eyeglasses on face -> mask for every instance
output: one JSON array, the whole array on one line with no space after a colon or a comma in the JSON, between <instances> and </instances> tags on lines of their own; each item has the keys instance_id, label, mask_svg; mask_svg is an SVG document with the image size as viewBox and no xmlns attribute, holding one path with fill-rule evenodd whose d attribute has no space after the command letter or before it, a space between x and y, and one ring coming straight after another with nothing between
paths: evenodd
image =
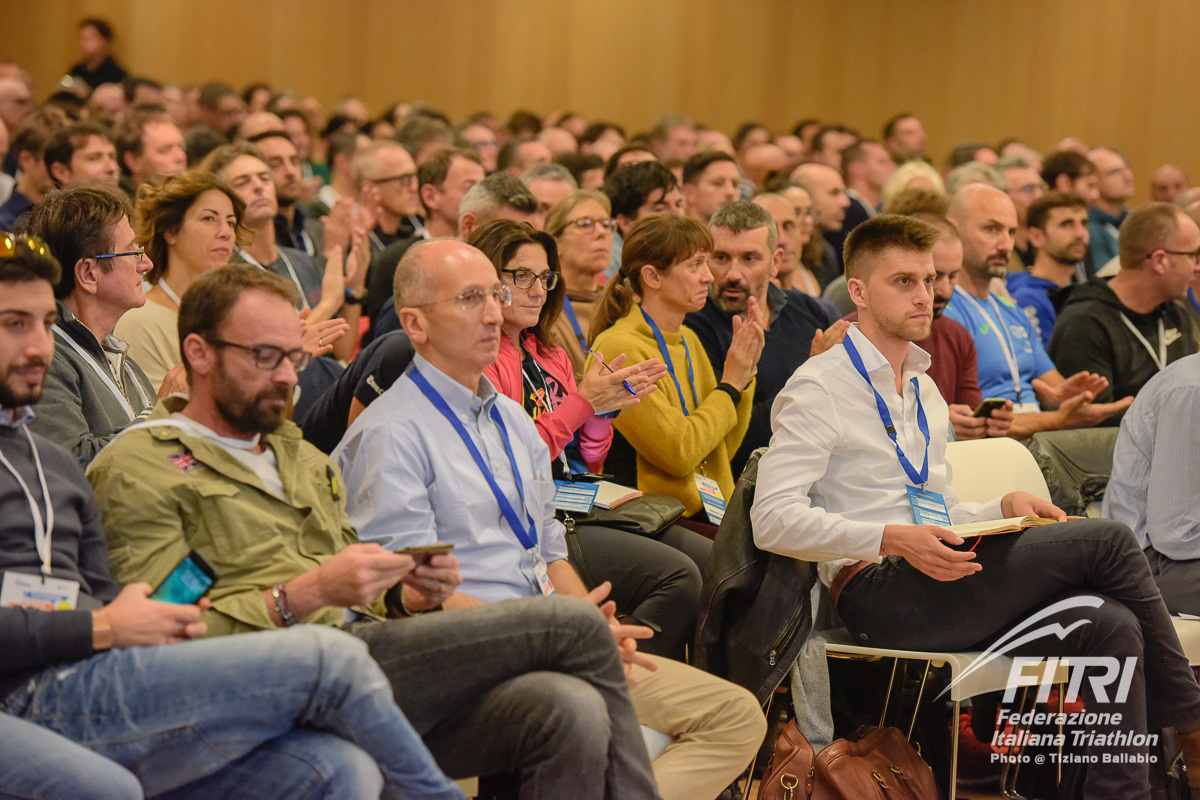
<instances>
[{"instance_id":1,"label":"eyeglasses on face","mask_svg":"<svg viewBox=\"0 0 1200 800\"><path fill-rule=\"evenodd\" d=\"M108 254L101 254L92 256L97 259L113 259L128 256L136 256L137 263L141 264L144 258L145 248L141 246L137 246L135 250L127 252Z\"/></svg>"},{"instance_id":2,"label":"eyeglasses on face","mask_svg":"<svg viewBox=\"0 0 1200 800\"><path fill-rule=\"evenodd\" d=\"M1164 252L1169 254L1189 257L1193 263L1193 264L1200 265L1200 250L1192 252L1193 251L1179 251L1163 248L1159 248ZM1151 257L1155 251L1153 251L1147 255L1147 258Z\"/></svg>"},{"instance_id":3,"label":"eyeglasses on face","mask_svg":"<svg viewBox=\"0 0 1200 800\"><path fill-rule=\"evenodd\" d=\"M513 285L517 288L524 290L531 288L535 281L540 281L543 288L548 291L554 289L558 282L559 274L550 269L540 274L526 268L511 269L503 268L501 272L512 276Z\"/></svg>"},{"instance_id":4,"label":"eyeglasses on face","mask_svg":"<svg viewBox=\"0 0 1200 800\"><path fill-rule=\"evenodd\" d=\"M568 220L566 226L574 226L582 232L587 232L593 230L595 225L599 224L605 232L612 232L616 227L616 223L615 219L609 218L595 218L588 216L575 219Z\"/></svg>"},{"instance_id":5,"label":"eyeglasses on face","mask_svg":"<svg viewBox=\"0 0 1200 800\"><path fill-rule=\"evenodd\" d=\"M379 185L397 181L402 187L409 188L416 186L417 182L417 174L415 173L406 173L385 178L373 179L371 182L378 186Z\"/></svg>"},{"instance_id":6,"label":"eyeglasses on face","mask_svg":"<svg viewBox=\"0 0 1200 800\"><path fill-rule=\"evenodd\" d=\"M46 256L51 256L50 250L44 241L38 237L27 234L0 233L0 258L10 258L16 256L18 246L22 246L27 250L37 255Z\"/></svg>"},{"instance_id":7,"label":"eyeglasses on face","mask_svg":"<svg viewBox=\"0 0 1200 800\"><path fill-rule=\"evenodd\" d=\"M310 353L303 349L298 349L286 351L281 348L267 345L251 346L230 342L218 339L206 339L213 346L234 348L249 352L254 356L254 362L256 367L263 370L272 371L278 368L285 357L289 360L294 370L299 373L307 366L311 358Z\"/></svg>"},{"instance_id":8,"label":"eyeglasses on face","mask_svg":"<svg viewBox=\"0 0 1200 800\"><path fill-rule=\"evenodd\" d=\"M483 308L486 298L490 295L495 302L502 308L507 307L511 304L512 297L511 288L503 283L488 290L477 288L469 289L456 296L433 301L415 306L421 308L456 300L464 311L473 312Z\"/></svg>"}]
</instances>

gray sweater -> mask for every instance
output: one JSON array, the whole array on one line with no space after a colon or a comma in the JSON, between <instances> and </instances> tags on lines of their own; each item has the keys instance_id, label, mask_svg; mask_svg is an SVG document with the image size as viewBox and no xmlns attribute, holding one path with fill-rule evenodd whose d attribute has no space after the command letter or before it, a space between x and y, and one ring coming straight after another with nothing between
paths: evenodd
<instances>
[{"instance_id":1,"label":"gray sweater","mask_svg":"<svg viewBox=\"0 0 1200 800\"><path fill-rule=\"evenodd\" d=\"M120 590L110 576L100 515L90 487L76 459L64 449L34 434L55 514L52 542L52 577L76 581L81 585L75 611L45 611L16 608L0 608L0 699L6 697L33 674L49 666L85 659L93 654L91 612L112 600ZM35 545L33 518L25 494L9 470L0 465L0 580L6 571L40 574L40 562ZM28 440L23 430L8 424L7 414L0 410L0 450L25 481L40 508L45 504Z\"/></svg>"},{"instance_id":2,"label":"gray sweater","mask_svg":"<svg viewBox=\"0 0 1200 800\"><path fill-rule=\"evenodd\" d=\"M74 453L80 463L86 466L107 443L132 422L130 410L137 420L148 414L155 402L157 391L137 364L125 355L126 344L110 335L102 343L59 302L59 320L55 337L55 353L47 375L33 430ZM129 411L101 376L101 372L123 397L128 405ZM121 367L119 374L112 369L110 355Z\"/></svg>"}]
</instances>

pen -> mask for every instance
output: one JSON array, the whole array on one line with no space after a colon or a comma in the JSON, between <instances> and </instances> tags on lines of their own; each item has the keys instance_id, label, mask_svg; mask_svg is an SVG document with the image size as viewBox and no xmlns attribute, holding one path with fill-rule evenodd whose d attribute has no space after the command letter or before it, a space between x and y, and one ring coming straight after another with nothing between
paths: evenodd
<instances>
[{"instance_id":1,"label":"pen","mask_svg":"<svg viewBox=\"0 0 1200 800\"><path fill-rule=\"evenodd\" d=\"M610 372L615 374L615 371L593 350L589 348L587 352L598 360L604 368ZM623 387L632 395L636 396L636 393L627 380L622 380Z\"/></svg>"}]
</instances>

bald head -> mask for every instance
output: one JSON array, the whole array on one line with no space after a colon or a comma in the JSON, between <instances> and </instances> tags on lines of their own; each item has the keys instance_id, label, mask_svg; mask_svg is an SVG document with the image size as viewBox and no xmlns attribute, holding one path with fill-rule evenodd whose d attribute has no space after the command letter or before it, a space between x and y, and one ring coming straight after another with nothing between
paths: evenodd
<instances>
[{"instance_id":1,"label":"bald head","mask_svg":"<svg viewBox=\"0 0 1200 800\"><path fill-rule=\"evenodd\" d=\"M251 140L255 137L268 131L275 131L286 132L282 119L273 113L265 111L259 111L247 115L238 128L238 139L243 140Z\"/></svg>"},{"instance_id":2,"label":"bald head","mask_svg":"<svg viewBox=\"0 0 1200 800\"><path fill-rule=\"evenodd\" d=\"M1173 202L1180 193L1189 187L1189 181L1186 174L1180 167L1170 164L1164 164L1155 171L1151 180L1151 200L1158 202Z\"/></svg>"},{"instance_id":3,"label":"bald head","mask_svg":"<svg viewBox=\"0 0 1200 800\"><path fill-rule=\"evenodd\" d=\"M986 184L972 183L961 188L953 197L946 215L957 230L963 241L963 266L968 279L968 289L972 285L986 294L985 288L990 278L1006 276L1008 258L1012 250L1017 223L1016 208L1007 193Z\"/></svg>"},{"instance_id":4,"label":"bald head","mask_svg":"<svg viewBox=\"0 0 1200 800\"><path fill-rule=\"evenodd\" d=\"M0 77L0 121L3 121L10 131L14 133L20 122L32 111L34 107L32 93L28 85L24 81L14 77Z\"/></svg>"},{"instance_id":5,"label":"bald head","mask_svg":"<svg viewBox=\"0 0 1200 800\"><path fill-rule=\"evenodd\" d=\"M746 177L758 187L763 186L768 175L773 171L779 171L787 165L789 158L786 152L779 146L770 143L751 146L742 157L742 167Z\"/></svg>"},{"instance_id":6,"label":"bald head","mask_svg":"<svg viewBox=\"0 0 1200 800\"><path fill-rule=\"evenodd\" d=\"M835 231L841 228L845 218L845 213L850 203L841 174L831 166L814 163L808 163L798 166L791 174L790 179L806 190L812 199L814 219L819 227L826 231Z\"/></svg>"},{"instance_id":7,"label":"bald head","mask_svg":"<svg viewBox=\"0 0 1200 800\"><path fill-rule=\"evenodd\" d=\"M419 241L407 249L397 267L394 278L393 291L397 309L428 304L439 296L439 289L443 278L468 260L476 256L481 257L490 264L479 250L459 240L450 238L439 238Z\"/></svg>"}]
</instances>

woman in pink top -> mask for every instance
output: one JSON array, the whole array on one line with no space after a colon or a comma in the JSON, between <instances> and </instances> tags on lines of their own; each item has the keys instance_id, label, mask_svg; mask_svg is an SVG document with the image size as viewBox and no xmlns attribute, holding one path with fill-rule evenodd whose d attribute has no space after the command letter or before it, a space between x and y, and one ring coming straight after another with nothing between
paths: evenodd
<instances>
[{"instance_id":1,"label":"woman in pink top","mask_svg":"<svg viewBox=\"0 0 1200 800\"><path fill-rule=\"evenodd\" d=\"M561 310L565 288L559 272L557 243L551 236L524 223L498 219L477 229L467 240L493 261L501 280L512 289L512 303L503 309L502 337L498 358L484 373L497 390L524 406L550 450L556 479L582 472L600 473L612 439L611 417L653 390L667 370L656 358L625 368L623 354L608 362L615 372L596 364L576 386L570 357L548 336ZM655 637L638 645L641 651L683 660L687 643L693 638L700 597L702 567L712 543L697 534L674 525L652 538L594 524L577 525L569 539L571 563L590 586L609 580L618 611L657 630Z\"/></svg>"}]
</instances>

